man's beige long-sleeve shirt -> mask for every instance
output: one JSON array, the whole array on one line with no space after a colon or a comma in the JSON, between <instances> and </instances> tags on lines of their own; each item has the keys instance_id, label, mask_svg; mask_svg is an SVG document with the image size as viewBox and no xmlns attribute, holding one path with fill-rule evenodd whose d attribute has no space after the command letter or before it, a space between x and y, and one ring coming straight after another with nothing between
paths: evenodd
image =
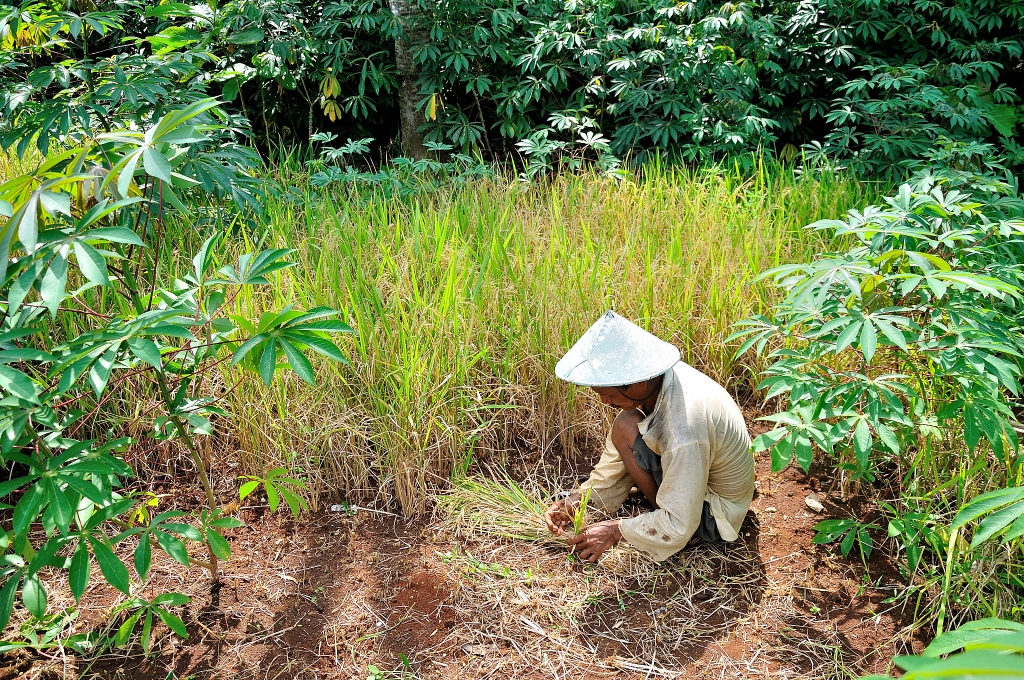
<instances>
[{"instance_id":1,"label":"man's beige long-sleeve shirt","mask_svg":"<svg viewBox=\"0 0 1024 680\"><path fill-rule=\"evenodd\" d=\"M639 432L649 447L662 458L663 480L657 495L658 510L620 521L619 527L624 540L660 560L666 559L687 545L700 522L704 500L708 500L721 537L728 542L736 539L754 493L754 461L750 448L750 440L742 413L727 391L708 376L681 361L666 373L655 408L639 425ZM591 489L590 503L610 513L621 506L633 483L609 434L602 457L581 489Z\"/></svg>"}]
</instances>

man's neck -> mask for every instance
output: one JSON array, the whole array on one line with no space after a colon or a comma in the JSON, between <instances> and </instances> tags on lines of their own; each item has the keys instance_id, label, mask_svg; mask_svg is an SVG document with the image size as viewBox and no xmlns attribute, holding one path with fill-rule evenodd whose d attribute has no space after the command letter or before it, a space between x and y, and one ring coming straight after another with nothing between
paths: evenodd
<instances>
[{"instance_id":1,"label":"man's neck","mask_svg":"<svg viewBox=\"0 0 1024 680\"><path fill-rule=\"evenodd\" d=\"M640 407L645 415L650 415L656 406L660 395L664 380L664 376L659 376L655 379L656 383L656 386L650 396L642 402Z\"/></svg>"}]
</instances>

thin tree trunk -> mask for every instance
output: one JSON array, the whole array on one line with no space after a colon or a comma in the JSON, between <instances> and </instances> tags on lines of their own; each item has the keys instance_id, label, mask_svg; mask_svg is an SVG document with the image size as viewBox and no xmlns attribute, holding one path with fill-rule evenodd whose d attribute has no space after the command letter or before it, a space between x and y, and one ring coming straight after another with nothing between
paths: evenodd
<instances>
[{"instance_id":1,"label":"thin tree trunk","mask_svg":"<svg viewBox=\"0 0 1024 680\"><path fill-rule=\"evenodd\" d=\"M423 114L416 106L419 95L417 81L421 70L413 58L412 49L413 42L423 42L426 36L416 20L419 10L415 0L389 0L390 8L402 27L404 35L395 38L396 65L399 72L399 104L401 141L405 154L417 160L428 157L423 141L423 135L418 129L425 121Z\"/></svg>"}]
</instances>

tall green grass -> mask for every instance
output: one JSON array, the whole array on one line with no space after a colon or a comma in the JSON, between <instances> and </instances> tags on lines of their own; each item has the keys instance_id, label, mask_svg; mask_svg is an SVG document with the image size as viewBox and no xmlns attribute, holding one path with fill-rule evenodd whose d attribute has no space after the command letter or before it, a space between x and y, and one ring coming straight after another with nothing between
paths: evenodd
<instances>
[{"instance_id":1,"label":"tall green grass","mask_svg":"<svg viewBox=\"0 0 1024 680\"><path fill-rule=\"evenodd\" d=\"M751 175L720 169L647 168L634 182L619 184L590 175L564 175L536 185L494 179L397 201L368 189L313 190L300 170L287 166L276 172L293 193L269 201L263 224L237 237L296 248L299 266L285 272L264 297L239 298L239 311L250 313L282 303L335 306L358 331L346 348L352 364L338 369L322 363L316 388L288 378L267 389L254 378L230 393L230 443L250 472L281 464L307 468L317 493L395 496L405 512L423 511L430 495L478 457L502 458L541 451L548 456L598 445L604 413L590 393L555 380L552 369L558 358L605 309L612 308L681 348L684 359L735 390L750 388L752 367L733 363L734 348L723 343L733 322L767 307L775 293L765 284L748 283L762 270L785 262L807 259L826 244L802 226L824 217L836 217L865 200L863 186L839 177L799 178L779 167L761 167ZM180 224L178 255L189 256L202 237L195 225Z\"/></svg>"}]
</instances>

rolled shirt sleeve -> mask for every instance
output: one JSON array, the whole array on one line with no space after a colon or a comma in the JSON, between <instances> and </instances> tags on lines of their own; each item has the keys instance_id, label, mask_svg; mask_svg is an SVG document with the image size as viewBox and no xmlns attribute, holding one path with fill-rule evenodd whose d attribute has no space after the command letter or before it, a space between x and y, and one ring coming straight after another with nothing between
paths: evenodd
<instances>
[{"instance_id":1,"label":"rolled shirt sleeve","mask_svg":"<svg viewBox=\"0 0 1024 680\"><path fill-rule=\"evenodd\" d=\"M689 441L662 453L664 477L657 496L659 509L632 518L622 519L618 525L623 538L631 544L650 554L659 561L666 559L686 546L699 525L706 493L710 462L710 449L708 441Z\"/></svg>"},{"instance_id":2,"label":"rolled shirt sleeve","mask_svg":"<svg viewBox=\"0 0 1024 680\"><path fill-rule=\"evenodd\" d=\"M612 442L610 431L601 457L588 478L580 487L581 492L590 491L589 505L608 513L613 513L619 509L633 485L633 480L629 475L618 451Z\"/></svg>"}]
</instances>

